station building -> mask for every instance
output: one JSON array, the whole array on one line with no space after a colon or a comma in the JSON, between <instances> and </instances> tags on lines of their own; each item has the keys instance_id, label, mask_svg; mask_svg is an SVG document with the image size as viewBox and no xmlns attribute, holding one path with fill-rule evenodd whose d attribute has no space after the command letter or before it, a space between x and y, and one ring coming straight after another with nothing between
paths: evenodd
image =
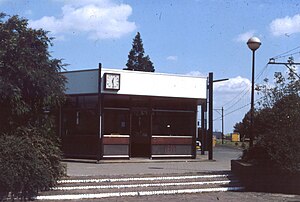
<instances>
[{"instance_id":1,"label":"station building","mask_svg":"<svg viewBox=\"0 0 300 202\"><path fill-rule=\"evenodd\" d=\"M197 112L201 105L201 115L205 113L207 90L207 78L184 75L178 75L101 68L101 64L98 69L63 72L67 80L66 86L67 102L60 108L59 119L59 134L62 140L62 150L66 157L101 159L130 158L136 157L153 158L196 158L196 139L198 135Z\"/></svg>"}]
</instances>

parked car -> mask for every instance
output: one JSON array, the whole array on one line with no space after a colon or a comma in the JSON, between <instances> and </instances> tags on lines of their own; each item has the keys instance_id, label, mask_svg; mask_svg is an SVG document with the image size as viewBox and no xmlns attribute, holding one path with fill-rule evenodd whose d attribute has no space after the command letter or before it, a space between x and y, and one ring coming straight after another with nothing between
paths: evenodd
<instances>
[{"instance_id":1,"label":"parked car","mask_svg":"<svg viewBox=\"0 0 300 202\"><path fill-rule=\"evenodd\" d=\"M196 141L196 150L201 150L201 142L200 141Z\"/></svg>"}]
</instances>

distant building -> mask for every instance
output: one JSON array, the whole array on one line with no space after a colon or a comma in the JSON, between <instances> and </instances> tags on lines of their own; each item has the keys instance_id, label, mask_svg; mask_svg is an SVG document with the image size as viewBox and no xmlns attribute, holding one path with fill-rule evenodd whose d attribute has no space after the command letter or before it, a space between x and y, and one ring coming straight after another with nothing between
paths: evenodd
<instances>
[{"instance_id":1,"label":"distant building","mask_svg":"<svg viewBox=\"0 0 300 202\"><path fill-rule=\"evenodd\" d=\"M135 157L158 158L169 158L174 157L195 158L196 154L197 120L197 107L206 105L207 78L182 75L165 74L100 68L91 70L73 71L63 73L67 79L66 87L67 101L65 105L61 107L59 118L60 129L59 133L62 140L62 149L65 156L72 157L104 159L109 158L128 158Z\"/></svg>"},{"instance_id":2,"label":"distant building","mask_svg":"<svg viewBox=\"0 0 300 202\"><path fill-rule=\"evenodd\" d=\"M222 133L220 132L213 132L213 136L217 138L215 139L222 139Z\"/></svg>"}]
</instances>

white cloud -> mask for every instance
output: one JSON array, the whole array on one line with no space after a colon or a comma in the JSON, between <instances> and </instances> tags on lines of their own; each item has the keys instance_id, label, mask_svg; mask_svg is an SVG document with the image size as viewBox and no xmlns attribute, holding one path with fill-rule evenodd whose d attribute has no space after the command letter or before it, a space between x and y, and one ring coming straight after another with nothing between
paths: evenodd
<instances>
[{"instance_id":1,"label":"white cloud","mask_svg":"<svg viewBox=\"0 0 300 202\"><path fill-rule=\"evenodd\" d=\"M249 79L241 77L242 76L236 76L238 77L231 78L228 80L219 82L215 82L213 86L214 86L214 92L218 93L218 94L222 93L227 94L234 93L232 94L240 93L243 91L245 92L251 88L251 82ZM198 71L192 71L188 73L187 74L187 75L199 77L208 77L208 75L209 74Z\"/></svg>"},{"instance_id":2,"label":"white cloud","mask_svg":"<svg viewBox=\"0 0 300 202\"><path fill-rule=\"evenodd\" d=\"M249 79L240 76L236 76L238 77L231 78L227 81L217 82L213 84L214 90L214 96L213 100L214 100L213 108L215 109L213 117L214 119L214 130L221 131L221 123L220 119L221 117L220 112L221 107L224 107L225 123L225 133L233 131L233 127L236 123L241 121L247 111L249 110L250 106L248 105L250 102L250 93L251 83ZM203 73L199 71L191 71L186 75L206 77L209 75L207 73Z\"/></svg>"},{"instance_id":3,"label":"white cloud","mask_svg":"<svg viewBox=\"0 0 300 202\"><path fill-rule=\"evenodd\" d=\"M238 77L231 78L227 81L219 82L214 83L214 109L221 109L221 107L224 107L225 125L225 132L229 132L233 131L233 127L236 123L241 121L245 114L250 108L250 101L251 83L249 79L240 76L236 76ZM215 129L221 131L221 123L220 119L221 115L220 116L221 111L214 110L214 118L215 120L214 125Z\"/></svg>"},{"instance_id":4,"label":"white cloud","mask_svg":"<svg viewBox=\"0 0 300 202\"><path fill-rule=\"evenodd\" d=\"M275 36L290 35L288 34L299 33L300 31L300 14L298 14L291 17L287 16L283 18L279 18L274 20L270 23L270 29L271 33Z\"/></svg>"},{"instance_id":5,"label":"white cloud","mask_svg":"<svg viewBox=\"0 0 300 202\"><path fill-rule=\"evenodd\" d=\"M170 61L177 61L178 57L176 56L168 56L166 59Z\"/></svg>"},{"instance_id":6,"label":"white cloud","mask_svg":"<svg viewBox=\"0 0 300 202\"><path fill-rule=\"evenodd\" d=\"M251 85L251 83L249 79L241 77L242 76L238 76L234 78L230 78L229 80L221 82L218 82L214 83L214 90L221 93L233 93L245 91L245 89L250 89Z\"/></svg>"},{"instance_id":7,"label":"white cloud","mask_svg":"<svg viewBox=\"0 0 300 202\"><path fill-rule=\"evenodd\" d=\"M92 0L80 1L68 0L64 2L68 3L62 7L62 13L60 18L53 16L45 16L38 20L30 20L29 25L34 28L42 28L56 35L75 32L82 33L87 33L90 39L99 39L118 38L135 30L136 26L134 22L128 21L128 17L132 14L132 9L130 5L124 4L116 4L108 0Z\"/></svg>"},{"instance_id":8,"label":"white cloud","mask_svg":"<svg viewBox=\"0 0 300 202\"><path fill-rule=\"evenodd\" d=\"M255 32L256 31L253 30L246 32L239 35L238 34L237 38L234 40L238 42L242 42L246 43L249 39L250 38L254 36Z\"/></svg>"}]
</instances>

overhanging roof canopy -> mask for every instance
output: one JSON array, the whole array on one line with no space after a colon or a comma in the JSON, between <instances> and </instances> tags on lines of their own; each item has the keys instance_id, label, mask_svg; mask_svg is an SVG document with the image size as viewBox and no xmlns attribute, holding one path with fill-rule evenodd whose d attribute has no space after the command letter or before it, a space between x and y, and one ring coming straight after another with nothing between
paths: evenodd
<instances>
[{"instance_id":1,"label":"overhanging roof canopy","mask_svg":"<svg viewBox=\"0 0 300 202\"><path fill-rule=\"evenodd\" d=\"M207 77L199 77L184 75L176 75L148 72L132 71L126 70L106 69L102 68L101 73L101 77L102 87L101 92L107 94L130 95L152 96L186 98L206 99L207 85ZM88 70L64 72L63 75L67 77L66 94L83 94L98 93L98 77L99 69L94 69L92 70ZM104 84L104 77L105 73L112 73L120 75L120 89L116 91L110 90L106 90L103 88Z\"/></svg>"}]
</instances>

